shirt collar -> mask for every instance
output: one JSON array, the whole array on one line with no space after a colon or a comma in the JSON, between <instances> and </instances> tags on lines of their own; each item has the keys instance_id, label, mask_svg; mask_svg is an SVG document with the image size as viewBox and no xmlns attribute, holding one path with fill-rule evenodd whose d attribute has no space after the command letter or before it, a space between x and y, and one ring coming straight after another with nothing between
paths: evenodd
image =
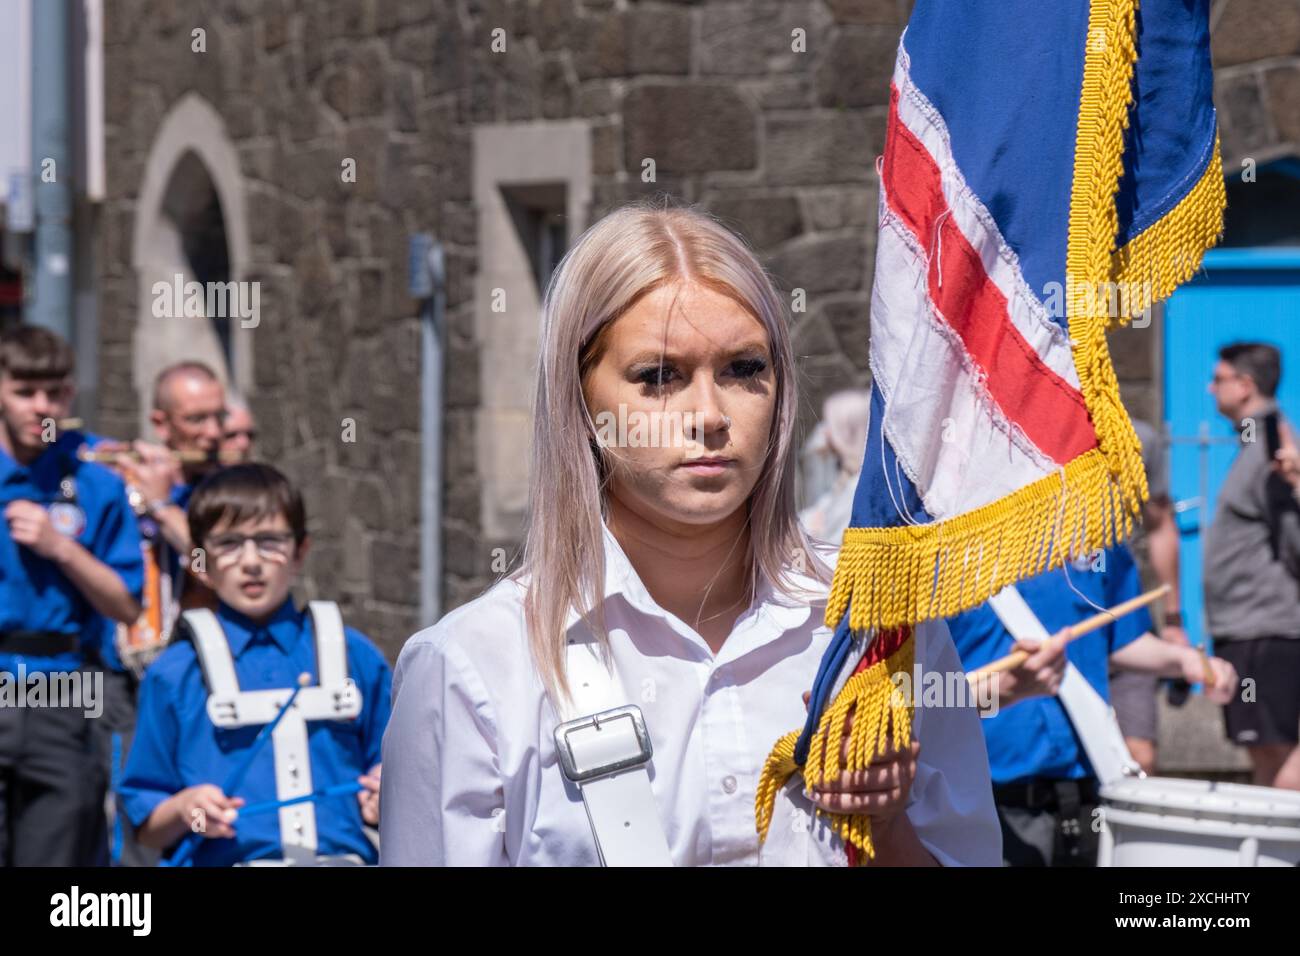
<instances>
[{"instance_id":1,"label":"shirt collar","mask_svg":"<svg viewBox=\"0 0 1300 956\"><path fill-rule=\"evenodd\" d=\"M73 469L77 463L76 452L85 442L85 436L78 431L66 431L59 435L57 440L28 465L22 465L7 452L0 450L0 483L8 481L16 474L25 474L34 478L38 478L48 473L57 479L63 477L64 473Z\"/></svg>"},{"instance_id":2,"label":"shirt collar","mask_svg":"<svg viewBox=\"0 0 1300 956\"><path fill-rule=\"evenodd\" d=\"M825 601L827 587L799 574L793 575L797 583L808 591L807 600L795 599L779 593L766 576L760 573L753 601L749 607L736 618L738 624L752 612L759 614L771 624L775 634L799 627L806 622L812 611L812 604ZM656 603L643 584L622 547L606 524L602 522L605 553L605 584L604 597L608 599L619 594L636 609L652 616L671 619L672 615ZM724 654L732 642L728 641L723 647Z\"/></svg>"},{"instance_id":3,"label":"shirt collar","mask_svg":"<svg viewBox=\"0 0 1300 956\"><path fill-rule=\"evenodd\" d=\"M254 634L266 631L283 653L290 653L302 633L302 619L290 597L265 622L257 623L224 603L219 603L217 614L233 655L238 657L250 642Z\"/></svg>"}]
</instances>

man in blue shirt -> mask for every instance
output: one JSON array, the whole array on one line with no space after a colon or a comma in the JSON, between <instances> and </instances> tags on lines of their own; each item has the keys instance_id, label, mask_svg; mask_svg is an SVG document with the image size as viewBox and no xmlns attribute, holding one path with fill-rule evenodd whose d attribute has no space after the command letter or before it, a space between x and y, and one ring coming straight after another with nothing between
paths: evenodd
<instances>
[{"instance_id":1,"label":"man in blue shirt","mask_svg":"<svg viewBox=\"0 0 1300 956\"><path fill-rule=\"evenodd\" d=\"M1236 673L1224 661L1204 659L1192 648L1161 641L1151 633L1151 619L1144 607L1066 645L1063 657L1058 636L1018 667L987 678L999 682L994 691L1000 708L982 721L988 750L995 799L1003 829L1004 861L1009 865L1095 865L1097 848L1092 812L1098 804L1098 781L1061 701L1054 697L1066 657L1101 696L1108 699L1108 666L1200 682L1213 672L1216 685L1210 696L1232 695L1237 685ZM1137 569L1126 547L1119 545L1016 584L1016 588L1048 632L1057 636L1061 630L1141 593ZM949 619L949 628L965 669L971 672L1011 653L1017 643L987 604Z\"/></svg>"},{"instance_id":2,"label":"man in blue shirt","mask_svg":"<svg viewBox=\"0 0 1300 956\"><path fill-rule=\"evenodd\" d=\"M97 848L106 782L99 766L89 719L98 716L103 703L99 653L103 617L131 621L139 613L142 567L139 535L119 478L105 468L78 460L82 435L58 432L58 423L71 409L74 358L70 346L49 330L22 326L0 336L0 559L0 863L11 865L85 865L103 857ZM59 692L34 694L37 688Z\"/></svg>"},{"instance_id":3,"label":"man in blue shirt","mask_svg":"<svg viewBox=\"0 0 1300 956\"><path fill-rule=\"evenodd\" d=\"M265 465L248 464L222 470L199 485L190 503L190 533L204 554L203 581L218 594L216 651L193 626L185 627L145 674L135 738L121 789L122 802L142 844L166 848L172 856L192 832L203 835L192 862L214 866L285 857L297 835L284 832L284 818L273 812L239 818L239 808L283 800L284 779L277 779L276 741L257 752L245 778L230 794L220 786L247 757L258 732L269 720L216 725L221 713L248 710L250 692L292 689L304 673L310 676L307 692L325 684L326 655L314 617L296 610L289 592L305 558L307 543L302 499L277 470ZM313 801L314 852L324 856L350 855L372 863L378 858L364 825L377 823L381 744L390 711L391 670L376 647L357 631L345 629L346 674L361 696L354 715L331 720L299 701L308 726L307 760L312 792L358 784L363 789ZM220 691L222 656L231 661L234 695ZM233 700L239 705L223 711L222 704Z\"/></svg>"}]
</instances>

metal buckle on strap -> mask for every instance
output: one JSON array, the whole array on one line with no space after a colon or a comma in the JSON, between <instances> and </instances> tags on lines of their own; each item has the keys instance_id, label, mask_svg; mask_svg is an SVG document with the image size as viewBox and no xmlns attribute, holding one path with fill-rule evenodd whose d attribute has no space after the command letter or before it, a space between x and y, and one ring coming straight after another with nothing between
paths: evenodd
<instances>
[{"instance_id":1,"label":"metal buckle on strap","mask_svg":"<svg viewBox=\"0 0 1300 956\"><path fill-rule=\"evenodd\" d=\"M626 705L559 724L554 733L560 764L566 777L577 784L643 765L649 762L653 754L652 744L640 708L635 705Z\"/></svg>"}]
</instances>

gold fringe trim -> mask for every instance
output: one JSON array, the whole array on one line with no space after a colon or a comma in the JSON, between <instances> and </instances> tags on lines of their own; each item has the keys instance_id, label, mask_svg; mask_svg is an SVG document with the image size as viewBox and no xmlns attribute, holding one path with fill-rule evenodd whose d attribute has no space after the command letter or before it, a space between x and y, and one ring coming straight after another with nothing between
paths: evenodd
<instances>
[{"instance_id":1,"label":"gold fringe trim","mask_svg":"<svg viewBox=\"0 0 1300 956\"><path fill-rule=\"evenodd\" d=\"M896 751L910 747L915 688L906 696L899 692L892 675L899 673L912 674L916 634L912 633L891 656L852 676L833 702L826 708L810 746L802 777L806 788L815 787L844 773L864 770L891 745ZM759 780L756 798L756 819L760 843L765 840L771 825L777 796L792 774L801 770L794 760L794 748L801 731L796 730L780 738L766 761ZM869 815L828 813L817 807L815 816L825 816L833 830L845 843L858 848L869 859L875 855ZM846 762L841 762L845 723L852 716Z\"/></svg>"},{"instance_id":2,"label":"gold fringe trim","mask_svg":"<svg viewBox=\"0 0 1300 956\"><path fill-rule=\"evenodd\" d=\"M1118 229L1118 212L1115 199L1123 169L1124 136L1129 120L1133 71L1137 56L1135 26L1137 0L1092 0L1077 128L1066 259L1067 319L1081 391L1110 477L1110 486L1118 491L1118 510L1125 515L1124 536L1129 533L1129 522L1148 495L1141 446L1121 399L1106 340L1112 252ZM1112 543L1106 528L1088 527L1084 551Z\"/></svg>"},{"instance_id":3,"label":"gold fringe trim","mask_svg":"<svg viewBox=\"0 0 1300 956\"><path fill-rule=\"evenodd\" d=\"M857 631L950 616L981 603L1005 586L1061 564L1068 557L1112 544L1131 532L1134 518L1123 502L1146 495L1142 468L1128 478L1142 481L1141 487L1121 485L1099 449L1090 449L1064 467L1064 473L1047 476L981 508L939 523L887 528L848 528L836 568L825 616L827 627L836 628L848 610L850 628Z\"/></svg>"},{"instance_id":4,"label":"gold fringe trim","mask_svg":"<svg viewBox=\"0 0 1300 956\"><path fill-rule=\"evenodd\" d=\"M1226 196L1219 140L1216 133L1212 156L1198 182L1169 213L1134 237L1111 257L1116 297L1108 306L1111 327L1124 323L1171 295L1179 285L1191 278L1199 268L1205 251L1215 245L1222 233Z\"/></svg>"}]
</instances>

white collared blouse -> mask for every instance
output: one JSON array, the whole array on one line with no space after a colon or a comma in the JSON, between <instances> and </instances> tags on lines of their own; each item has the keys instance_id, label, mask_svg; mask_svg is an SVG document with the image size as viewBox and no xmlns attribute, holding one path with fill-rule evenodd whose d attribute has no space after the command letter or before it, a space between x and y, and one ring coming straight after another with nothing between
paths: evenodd
<instances>
[{"instance_id":1,"label":"white collared blouse","mask_svg":"<svg viewBox=\"0 0 1300 956\"><path fill-rule=\"evenodd\" d=\"M552 734L559 720L532 663L524 623L524 585L508 578L411 638L401 652L394 677L392 716L384 739L381 796L381 865L597 865L597 852L580 793L563 775ZM826 587L806 577L811 599L801 604L778 594L765 582L715 657L700 634L652 600L613 535L606 529L605 619L616 669L628 696L642 709L655 751L650 767L652 788L675 865L755 865L759 857L754 798L761 768L776 740L805 721L802 693L810 688L832 633L823 623ZM922 748L907 812L923 844L945 865L997 865L1001 855L984 741L975 712L969 708L918 708L913 726ZM925 669L961 670L945 625L917 628L917 659Z\"/></svg>"}]
</instances>

